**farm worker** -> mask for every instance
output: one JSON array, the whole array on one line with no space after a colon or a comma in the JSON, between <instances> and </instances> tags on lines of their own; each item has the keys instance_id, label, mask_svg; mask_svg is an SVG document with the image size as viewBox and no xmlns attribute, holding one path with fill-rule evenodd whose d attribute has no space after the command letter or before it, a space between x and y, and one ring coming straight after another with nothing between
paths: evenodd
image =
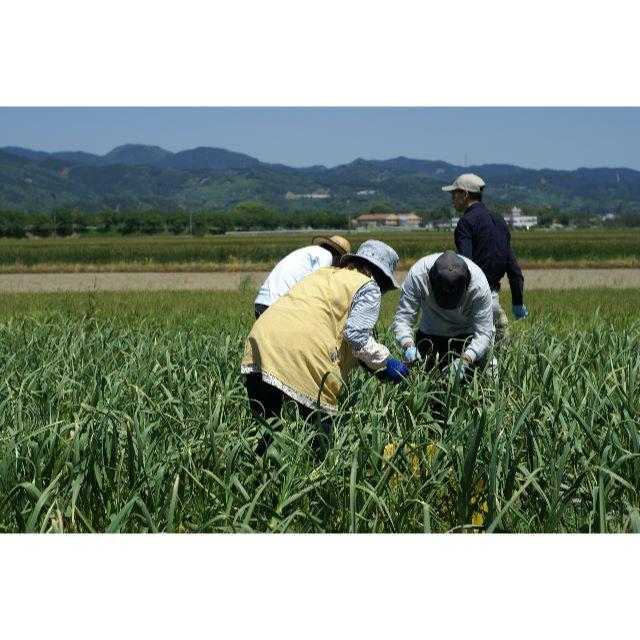
<instances>
[{"instance_id":1,"label":"farm worker","mask_svg":"<svg viewBox=\"0 0 640 640\"><path fill-rule=\"evenodd\" d=\"M496 375L498 362L490 354L490 347L494 334L492 303L492 294L486 277L480 268L468 258L460 256L451 250L423 257L412 266L402 287L399 301L392 326L396 339L403 348L405 362L413 364L424 358L429 366L435 366L437 356L442 360L441 369L447 376L452 369L461 380L469 368L489 366L489 373ZM420 311L421 316L415 339L412 332ZM455 356L454 362L449 362L450 354Z\"/></svg>"},{"instance_id":2,"label":"farm worker","mask_svg":"<svg viewBox=\"0 0 640 640\"><path fill-rule=\"evenodd\" d=\"M298 249L284 257L271 272L261 287L255 302L255 315L256 319L268 308L294 285L312 272L322 267L338 266L342 257L351 250L350 242L342 236L335 235L330 237L317 236L312 239L312 245Z\"/></svg>"},{"instance_id":3,"label":"farm worker","mask_svg":"<svg viewBox=\"0 0 640 640\"><path fill-rule=\"evenodd\" d=\"M512 309L515 320L523 319L529 314L523 302L523 291L524 279L510 243L510 232L503 216L486 208L482 201L485 182L476 174L468 173L459 176L451 185L442 187L443 191L451 192L453 204L456 210L463 214L457 224L454 234L456 249L459 254L470 259L482 269L488 281L492 294L493 313L497 344L509 337L509 321L499 302L500 281L506 273L509 281L512 301Z\"/></svg>"},{"instance_id":4,"label":"farm worker","mask_svg":"<svg viewBox=\"0 0 640 640\"><path fill-rule=\"evenodd\" d=\"M340 268L332 267L318 269L294 286L257 319L247 338L241 365L252 411L266 419L279 415L285 395L297 402L302 415L306 417L316 409L330 416L338 411L338 397L351 370L360 362L368 368L397 383L409 374L409 368L399 361L391 358L388 348L375 340L371 334L379 315L382 293L399 287L393 275L399 258L390 246L380 241L368 240L361 245L356 253L347 253L342 258Z\"/></svg>"}]
</instances>

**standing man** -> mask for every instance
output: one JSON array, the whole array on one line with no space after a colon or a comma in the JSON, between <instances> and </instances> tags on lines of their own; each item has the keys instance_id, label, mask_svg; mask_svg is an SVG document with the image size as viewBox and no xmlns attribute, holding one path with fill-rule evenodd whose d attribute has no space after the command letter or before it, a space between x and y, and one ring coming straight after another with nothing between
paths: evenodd
<instances>
[{"instance_id":1,"label":"standing man","mask_svg":"<svg viewBox=\"0 0 640 640\"><path fill-rule=\"evenodd\" d=\"M493 357L489 362L489 348L494 335L492 296L487 279L481 269L469 259L462 257L451 251L424 256L412 266L402 287L399 301L392 326L396 339L403 348L405 362L413 364L424 358L429 366L434 367L439 358L441 370L447 373L452 368L461 380L467 369L477 366L484 367L489 364L490 373L497 374L497 363ZM414 340L413 329L420 311L421 317ZM450 365L450 355L456 356Z\"/></svg>"},{"instance_id":2,"label":"standing man","mask_svg":"<svg viewBox=\"0 0 640 640\"><path fill-rule=\"evenodd\" d=\"M255 315L256 319L279 298L288 292L290 288L305 277L321 267L339 266L342 256L350 252L351 248L350 242L342 236L335 235L330 237L317 236L312 239L312 245L294 251L283 258L271 272L261 287L255 302Z\"/></svg>"},{"instance_id":3,"label":"standing man","mask_svg":"<svg viewBox=\"0 0 640 640\"><path fill-rule=\"evenodd\" d=\"M523 302L523 289L524 279L510 244L511 237L507 224L502 216L486 208L482 201L482 195L485 183L479 176L469 173L460 175L451 185L442 187L443 191L451 192L453 205L457 211L463 214L456 227L454 235L457 252L477 264L483 271L487 279L492 293L493 319L496 330L496 345L509 337L509 324L507 316L500 306L499 301L500 280L507 273L511 290L512 310L516 321L529 315Z\"/></svg>"}]
</instances>

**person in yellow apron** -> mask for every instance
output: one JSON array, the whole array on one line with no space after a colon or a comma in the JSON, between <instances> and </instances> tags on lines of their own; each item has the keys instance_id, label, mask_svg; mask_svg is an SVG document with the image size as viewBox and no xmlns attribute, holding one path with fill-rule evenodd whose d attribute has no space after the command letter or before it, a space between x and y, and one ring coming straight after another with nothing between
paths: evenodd
<instances>
[{"instance_id":1,"label":"person in yellow apron","mask_svg":"<svg viewBox=\"0 0 640 640\"><path fill-rule=\"evenodd\" d=\"M388 348L376 341L371 334L379 315L382 293L399 287L393 275L399 259L397 253L388 245L380 241L368 240L361 245L356 253L346 253L341 260L340 267L324 267L303 278L273 304L257 319L246 340L241 366L252 411L266 419L279 416L285 395L297 402L302 415L306 417L316 410L328 415L337 413L340 393L352 369L360 362L370 370L394 382L401 382L410 370L401 362L391 358ZM257 453L263 453L269 443L263 442Z\"/></svg>"}]
</instances>

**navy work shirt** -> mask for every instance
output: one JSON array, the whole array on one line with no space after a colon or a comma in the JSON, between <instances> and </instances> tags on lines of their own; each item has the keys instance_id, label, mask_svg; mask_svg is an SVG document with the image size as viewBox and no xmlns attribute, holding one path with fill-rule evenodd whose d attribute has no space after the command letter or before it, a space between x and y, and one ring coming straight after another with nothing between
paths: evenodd
<instances>
[{"instance_id":1,"label":"navy work shirt","mask_svg":"<svg viewBox=\"0 0 640 640\"><path fill-rule=\"evenodd\" d=\"M486 276L491 289L497 291L500 287L500 281L506 272L509 281L513 305L521 305L523 301L523 287L524 279L510 244L510 233L506 222L502 216L495 212L488 210L482 202L475 202L466 211L457 224L454 234L455 242L458 253L470 259L480 267Z\"/></svg>"}]
</instances>

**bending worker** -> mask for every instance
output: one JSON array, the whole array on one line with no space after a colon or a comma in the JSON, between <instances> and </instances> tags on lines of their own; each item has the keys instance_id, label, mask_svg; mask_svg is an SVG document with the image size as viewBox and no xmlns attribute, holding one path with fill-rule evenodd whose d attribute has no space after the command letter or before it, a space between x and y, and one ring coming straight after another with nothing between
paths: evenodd
<instances>
[{"instance_id":1,"label":"bending worker","mask_svg":"<svg viewBox=\"0 0 640 640\"><path fill-rule=\"evenodd\" d=\"M446 372L452 367L461 379L469 367L486 367L494 332L491 293L487 279L481 269L470 260L450 251L425 256L412 266L402 287L399 301L392 327L396 338L404 350L404 360L412 364L424 358L430 367L435 366L438 359L441 369ZM495 374L498 365L493 357L490 362L490 373ZM420 323L414 339L413 328L421 311ZM457 356L450 364L450 354Z\"/></svg>"},{"instance_id":2,"label":"bending worker","mask_svg":"<svg viewBox=\"0 0 640 640\"><path fill-rule=\"evenodd\" d=\"M507 316L500 306L499 301L500 282L506 272L511 289L512 309L516 321L529 315L523 302L523 289L524 279L510 243L511 238L509 230L503 216L486 208L482 201L484 182L479 176L470 173L459 176L451 185L443 187L443 191L451 192L453 205L457 211L463 214L457 224L454 234L457 253L470 259L482 269L488 281L492 294L494 323L496 328L496 345L509 336L509 324Z\"/></svg>"},{"instance_id":3,"label":"bending worker","mask_svg":"<svg viewBox=\"0 0 640 640\"><path fill-rule=\"evenodd\" d=\"M342 256L351 251L351 246L348 240L341 236L335 235L330 237L317 236L312 239L312 245L295 250L282 259L271 272L261 287L255 302L255 315L256 319L268 308L294 285L305 277L321 267L338 267Z\"/></svg>"},{"instance_id":4,"label":"bending worker","mask_svg":"<svg viewBox=\"0 0 640 640\"><path fill-rule=\"evenodd\" d=\"M380 313L381 294L399 286L393 276L399 257L391 247L380 241L370 240L363 243L355 254L347 253L341 260L341 268L334 267L319 269L296 284L256 321L246 341L241 365L252 411L266 419L279 415L285 395L297 402L302 415L306 417L315 409L334 415L338 409L338 397L349 374L359 361L372 371L380 371L397 383L410 372L400 361L391 359L389 350L370 336Z\"/></svg>"}]
</instances>

